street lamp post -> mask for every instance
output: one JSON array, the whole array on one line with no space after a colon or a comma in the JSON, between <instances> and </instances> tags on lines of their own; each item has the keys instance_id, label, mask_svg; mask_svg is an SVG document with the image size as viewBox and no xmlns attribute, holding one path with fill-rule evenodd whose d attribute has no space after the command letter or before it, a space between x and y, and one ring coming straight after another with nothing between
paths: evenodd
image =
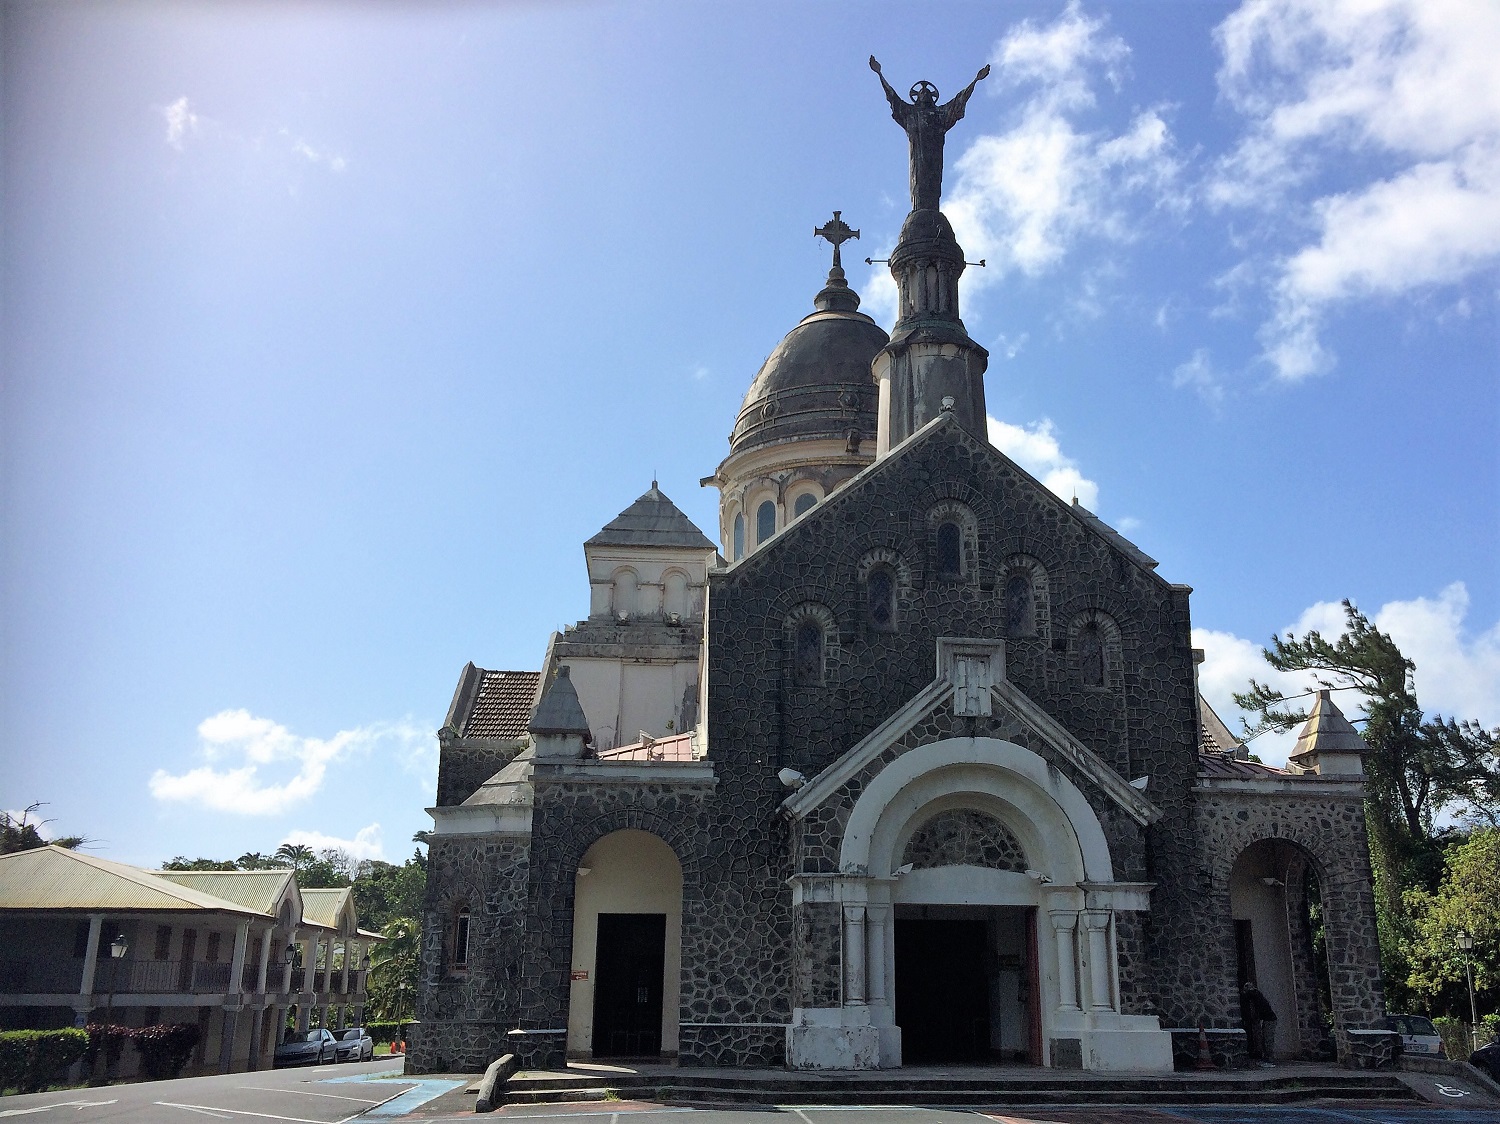
<instances>
[{"instance_id":1,"label":"street lamp post","mask_svg":"<svg viewBox=\"0 0 1500 1124\"><path fill-rule=\"evenodd\" d=\"M119 934L111 943L109 947L111 960L110 983L107 1000L106 1019L106 1025L112 1024L112 1016L113 996L116 988L117 968L118 961L124 957L128 949L128 943L123 934Z\"/></svg>"},{"instance_id":2,"label":"street lamp post","mask_svg":"<svg viewBox=\"0 0 1500 1124\"><path fill-rule=\"evenodd\" d=\"M1475 944L1472 934L1464 930L1460 930L1457 936L1457 943L1463 954L1465 970L1471 1010L1471 1054L1477 1047L1477 1009L1470 956Z\"/></svg>"}]
</instances>

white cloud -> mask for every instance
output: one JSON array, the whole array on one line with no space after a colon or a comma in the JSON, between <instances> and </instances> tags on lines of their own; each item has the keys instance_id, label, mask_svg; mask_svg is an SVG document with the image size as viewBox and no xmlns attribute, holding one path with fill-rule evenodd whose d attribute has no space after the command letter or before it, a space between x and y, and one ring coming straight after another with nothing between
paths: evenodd
<instances>
[{"instance_id":1,"label":"white cloud","mask_svg":"<svg viewBox=\"0 0 1500 1124\"><path fill-rule=\"evenodd\" d=\"M199 127L199 116L191 111L188 96L183 96L160 110L166 122L167 128L166 142L177 150L182 150L185 138L191 134L196 133Z\"/></svg>"},{"instance_id":2,"label":"white cloud","mask_svg":"<svg viewBox=\"0 0 1500 1124\"><path fill-rule=\"evenodd\" d=\"M1022 351L1029 339L1029 333L1023 331L1013 339L1003 333L998 336L997 347L1005 356L1008 360L1013 359Z\"/></svg>"},{"instance_id":3,"label":"white cloud","mask_svg":"<svg viewBox=\"0 0 1500 1124\"><path fill-rule=\"evenodd\" d=\"M380 747L392 747L404 764L419 759L432 734L410 722L382 723L341 731L327 739L299 736L269 719L255 717L245 709L222 711L199 724L200 754L209 763L177 775L158 768L149 781L151 793L157 800L195 804L207 809L250 815L278 815L310 798L322 788L329 767L339 760Z\"/></svg>"},{"instance_id":4,"label":"white cloud","mask_svg":"<svg viewBox=\"0 0 1500 1124\"><path fill-rule=\"evenodd\" d=\"M1435 597L1388 602L1369 617L1377 628L1387 633L1415 665L1414 684L1425 713L1475 720L1490 728L1500 724L1500 621L1475 635L1465 627L1470 598L1463 582L1454 582ZM1205 650L1205 661L1199 668L1199 686L1206 700L1236 733L1241 713L1233 704L1232 693L1245 690L1252 677L1294 696L1313 689L1313 675L1276 673L1261 655L1263 645L1226 632L1194 628L1193 645ZM1342 633L1346 616L1339 602L1318 602L1306 609L1295 623L1281 630L1301 636L1313 628L1332 640ZM1260 736L1250 748L1270 764L1282 765L1295 741L1295 733ZM1335 700L1344 712L1354 718L1362 700L1356 692L1342 692Z\"/></svg>"},{"instance_id":5,"label":"white cloud","mask_svg":"<svg viewBox=\"0 0 1500 1124\"><path fill-rule=\"evenodd\" d=\"M359 830L352 839L345 839L315 831L295 830L287 834L279 843L307 846L317 853L329 849L343 850L357 860L385 860L381 826L377 821Z\"/></svg>"},{"instance_id":6,"label":"white cloud","mask_svg":"<svg viewBox=\"0 0 1500 1124\"><path fill-rule=\"evenodd\" d=\"M1062 499L1070 501L1074 498L1091 511L1097 511L1098 484L1083 475L1077 462L1062 452L1051 419L1043 419L1028 427L1018 426L988 417L988 434L990 442Z\"/></svg>"},{"instance_id":7,"label":"white cloud","mask_svg":"<svg viewBox=\"0 0 1500 1124\"><path fill-rule=\"evenodd\" d=\"M1190 389L1216 411L1222 406L1226 394L1222 376L1213 367L1208 349L1200 348L1195 351L1191 358L1174 369L1171 384L1177 389Z\"/></svg>"},{"instance_id":8,"label":"white cloud","mask_svg":"<svg viewBox=\"0 0 1500 1124\"><path fill-rule=\"evenodd\" d=\"M1022 21L996 46L993 57L997 92L1026 87L1033 91L1018 109L1015 126L1003 133L977 137L953 165L958 177L943 207L968 255L985 258L991 268L964 274L971 288L997 282L1013 269L1033 277L1057 265L1074 245L1087 237L1126 242L1135 235L1131 209L1144 197L1150 205L1182 203L1176 185L1181 168L1169 129L1159 109L1142 110L1121 135L1084 129L1074 118L1095 105L1094 85L1101 76L1118 88L1129 51L1122 39L1106 34L1104 20L1087 17L1075 1L1050 25Z\"/></svg>"},{"instance_id":9,"label":"white cloud","mask_svg":"<svg viewBox=\"0 0 1500 1124\"><path fill-rule=\"evenodd\" d=\"M321 165L334 172L343 172L347 166L347 161L343 156L320 151L304 140L295 137L291 141L291 152L301 156L310 163ZM291 138L287 130L281 130L281 135Z\"/></svg>"},{"instance_id":10,"label":"white cloud","mask_svg":"<svg viewBox=\"0 0 1500 1124\"><path fill-rule=\"evenodd\" d=\"M1303 244L1275 261L1271 286L1273 310L1260 332L1265 355L1280 378L1295 381L1330 369L1336 360L1319 337L1328 310L1353 300L1395 296L1464 280L1500 260L1500 67L1500 6L1466 0L1248 0L1217 29L1223 60L1218 82L1227 102L1246 117L1246 133L1234 151L1222 160L1207 195L1221 205L1258 208L1288 224ZM1357 158L1344 164L1370 169L1340 191L1317 186L1300 197L1296 193L1326 171L1333 154Z\"/></svg>"}]
</instances>

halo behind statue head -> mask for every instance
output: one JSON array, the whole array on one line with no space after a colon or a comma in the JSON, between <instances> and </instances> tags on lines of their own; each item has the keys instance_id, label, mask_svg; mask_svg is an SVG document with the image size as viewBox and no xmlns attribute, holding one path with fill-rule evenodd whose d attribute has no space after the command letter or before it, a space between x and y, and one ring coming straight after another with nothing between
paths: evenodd
<instances>
[{"instance_id":1,"label":"halo behind statue head","mask_svg":"<svg viewBox=\"0 0 1500 1124\"><path fill-rule=\"evenodd\" d=\"M931 83L924 80L918 82L911 87L909 93L914 102L925 99L929 99L935 102L938 97L938 89Z\"/></svg>"}]
</instances>

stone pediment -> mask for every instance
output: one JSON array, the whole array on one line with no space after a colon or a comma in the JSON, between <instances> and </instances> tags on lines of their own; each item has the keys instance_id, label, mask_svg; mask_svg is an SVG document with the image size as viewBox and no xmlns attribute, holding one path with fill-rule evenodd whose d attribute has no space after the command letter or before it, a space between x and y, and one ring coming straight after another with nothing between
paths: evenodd
<instances>
[{"instance_id":1,"label":"stone pediment","mask_svg":"<svg viewBox=\"0 0 1500 1124\"><path fill-rule=\"evenodd\" d=\"M876 729L781 803L785 815L801 820L866 771L910 733L943 710L985 725L974 734L1018 742L1068 765L1136 822L1144 827L1162 816L1158 807L1003 675L1003 640L958 640L945 638L938 641L938 676Z\"/></svg>"}]
</instances>

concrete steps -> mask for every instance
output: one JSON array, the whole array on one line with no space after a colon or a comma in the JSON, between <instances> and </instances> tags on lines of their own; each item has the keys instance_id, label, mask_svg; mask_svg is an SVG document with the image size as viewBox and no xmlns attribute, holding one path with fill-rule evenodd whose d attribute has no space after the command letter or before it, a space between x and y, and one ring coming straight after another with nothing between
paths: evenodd
<instances>
[{"instance_id":1,"label":"concrete steps","mask_svg":"<svg viewBox=\"0 0 1500 1124\"><path fill-rule=\"evenodd\" d=\"M654 1073L518 1074L506 1085L506 1104L570 1103L615 1100L717 1104L788 1105L806 1104L972 1106L1147 1104L1159 1105L1225 1103L1283 1104L1316 1099L1361 1100L1413 1099L1412 1089L1392 1075L1369 1073L1286 1073L1214 1077L1191 1074L1141 1077L1021 1076L1009 1071L1002 1076L840 1077L767 1072L742 1075L679 1070Z\"/></svg>"}]
</instances>

